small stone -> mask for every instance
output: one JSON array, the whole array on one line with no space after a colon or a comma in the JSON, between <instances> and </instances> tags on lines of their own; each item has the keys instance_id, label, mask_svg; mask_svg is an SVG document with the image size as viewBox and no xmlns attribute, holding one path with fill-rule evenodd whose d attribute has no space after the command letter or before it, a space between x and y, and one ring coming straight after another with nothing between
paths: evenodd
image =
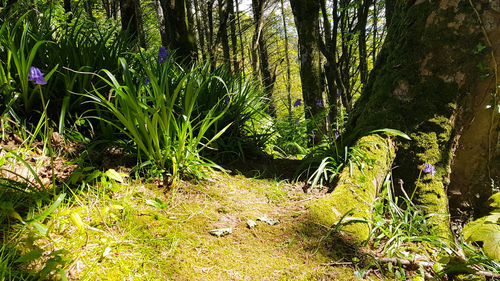
<instances>
[{"instance_id":1,"label":"small stone","mask_svg":"<svg viewBox=\"0 0 500 281\"><path fill-rule=\"evenodd\" d=\"M247 220L246 223L248 228L250 228L250 229L256 226L256 222L252 220Z\"/></svg>"},{"instance_id":2,"label":"small stone","mask_svg":"<svg viewBox=\"0 0 500 281\"><path fill-rule=\"evenodd\" d=\"M281 222L277 219L272 219L265 217L259 217L261 218L257 218L257 220L264 222L270 225L275 225Z\"/></svg>"},{"instance_id":3,"label":"small stone","mask_svg":"<svg viewBox=\"0 0 500 281\"><path fill-rule=\"evenodd\" d=\"M214 229L209 231L210 234L219 237L221 237L232 233L232 228L223 228L219 229Z\"/></svg>"}]
</instances>

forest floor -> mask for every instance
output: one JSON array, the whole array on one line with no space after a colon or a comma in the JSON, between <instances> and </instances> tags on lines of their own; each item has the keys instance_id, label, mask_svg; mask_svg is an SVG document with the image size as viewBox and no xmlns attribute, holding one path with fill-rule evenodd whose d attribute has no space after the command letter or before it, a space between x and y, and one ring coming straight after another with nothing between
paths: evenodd
<instances>
[{"instance_id":1,"label":"forest floor","mask_svg":"<svg viewBox=\"0 0 500 281\"><path fill-rule=\"evenodd\" d=\"M293 165L290 161L280 160L269 170L262 169L273 165L263 164L253 170L246 164L236 166L246 167L245 172L240 172L234 168L231 174L215 173L211 179L200 182L186 181L179 182L174 190L167 191L165 187L128 178L126 174L110 170L98 173L94 172L83 176L94 178L91 184L83 184L77 189L66 188L53 193L66 193L66 200L40 221L42 232L36 223L22 224L11 216L8 220L8 229L3 225L4 245L14 249L26 272L43 272L44 268L53 272L49 274L56 278L63 270L69 280L360 280L355 276L356 262L362 256L357 248L348 242L348 238L329 235L327 227L313 223L307 209L307 204L325 193L317 189L303 190L304 183L292 183L282 179L288 177L287 172L278 175L272 171L291 171ZM7 189L0 189L2 201L11 201L14 210L27 218L51 208L50 203L42 204L24 194ZM218 237L210 233L211 230L231 228L231 233ZM256 170L262 179L242 175L255 174ZM248 228L248 220L255 221L256 227ZM59 165L61 170L67 172L69 165ZM39 206L35 209L25 207L34 204ZM48 168L38 167L42 172ZM42 178L51 173L46 171ZM269 224L264 221L270 219Z\"/></svg>"}]
</instances>

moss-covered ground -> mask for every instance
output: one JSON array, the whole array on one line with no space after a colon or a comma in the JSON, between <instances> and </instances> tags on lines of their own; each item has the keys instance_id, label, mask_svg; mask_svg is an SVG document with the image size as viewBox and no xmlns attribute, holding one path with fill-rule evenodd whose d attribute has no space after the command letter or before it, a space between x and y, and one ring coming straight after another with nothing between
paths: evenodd
<instances>
[{"instance_id":1,"label":"moss-covered ground","mask_svg":"<svg viewBox=\"0 0 500 281\"><path fill-rule=\"evenodd\" d=\"M305 204L319 196L321 192L304 193L299 185L282 181L254 179L238 175L226 175L221 173L215 175L212 180L199 183L183 182L174 190L167 192L165 188L130 180L123 185L102 174L93 184L84 185L77 190L67 190L66 200L49 216L41 222L49 229L44 236L31 224L24 226L10 216L8 231L5 227L4 242L19 258L9 265L17 267L12 271L38 272L50 262L54 262L53 268L66 273L68 280L359 280L354 276L355 267L350 263L356 255L355 248L342 243L338 244L328 237L326 228L312 222ZM232 234L221 237L210 235L209 230L232 227ZM270 225L256 219L260 217L279 219L280 224ZM250 230L245 222L250 219L256 221L258 225ZM59 280L61 274L55 269L48 277ZM46 206L34 211L40 212L50 206ZM31 215L20 212L24 219ZM33 253L33 262L28 253ZM346 260L348 265L342 265Z\"/></svg>"}]
</instances>

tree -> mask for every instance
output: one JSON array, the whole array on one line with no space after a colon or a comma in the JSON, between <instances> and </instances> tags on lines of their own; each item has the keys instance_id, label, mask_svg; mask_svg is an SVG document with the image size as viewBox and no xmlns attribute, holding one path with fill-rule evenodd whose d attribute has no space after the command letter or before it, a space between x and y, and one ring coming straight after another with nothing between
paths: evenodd
<instances>
[{"instance_id":1,"label":"tree","mask_svg":"<svg viewBox=\"0 0 500 281\"><path fill-rule=\"evenodd\" d=\"M254 19L254 35L253 35L251 52L252 58L252 67L255 73L259 73L267 97L270 101L269 106L267 110L272 116L276 116L276 110L274 105L273 92L274 85L276 78L276 71L271 71L271 67L269 61L269 56L266 41L264 27L264 10L268 1L264 0L252 0L252 8Z\"/></svg>"},{"instance_id":2,"label":"tree","mask_svg":"<svg viewBox=\"0 0 500 281\"><path fill-rule=\"evenodd\" d=\"M166 36L167 41L162 43L170 49L176 51L176 54L179 60L189 64L190 63L196 60L197 54L196 40L190 27L191 22L188 19L188 15L186 9L191 7L186 5L186 0L160 0L164 15Z\"/></svg>"},{"instance_id":3,"label":"tree","mask_svg":"<svg viewBox=\"0 0 500 281\"><path fill-rule=\"evenodd\" d=\"M132 42L138 42L140 46L145 47L145 41L144 34L142 26L142 13L140 7L140 2L137 0L120 0L121 21L122 29L128 29L129 36Z\"/></svg>"},{"instance_id":4,"label":"tree","mask_svg":"<svg viewBox=\"0 0 500 281\"><path fill-rule=\"evenodd\" d=\"M443 236L450 237L448 209L448 195L452 214L458 207L479 217L486 212L485 202L491 193L490 178L498 176L498 164L494 165L497 137L498 115L496 111L498 88L497 58L500 40L497 35L487 39L500 27L494 7L487 0L469 1L451 0L429 1L416 1L412 4L402 0L397 0L395 4L386 40L362 96L356 104L348 126L349 137L344 142L357 145L369 158L376 157L377 165L366 163L372 168L364 168L363 173L356 166L352 172L347 166L341 173L335 191L311 206L311 210L318 220L328 225L353 208L353 216L369 218L373 201L387 173L394 167L392 171L396 186L401 186L407 194L413 194L414 202L425 206L426 213L433 214L432 219ZM410 135L412 141L381 136L369 132L383 128L397 129ZM354 224L349 227L357 233L358 237L366 238L369 229L363 224ZM491 101L495 110L485 109ZM430 173L422 172L425 166Z\"/></svg>"},{"instance_id":5,"label":"tree","mask_svg":"<svg viewBox=\"0 0 500 281\"><path fill-rule=\"evenodd\" d=\"M309 119L319 114L324 109L318 101L322 101L322 95L323 89L320 77L321 73L319 58L319 25L318 21L320 5L319 0L290 0L292 10L298 35L300 59L300 73L302 85L302 93L305 106L311 110L305 110L305 117Z\"/></svg>"}]
</instances>

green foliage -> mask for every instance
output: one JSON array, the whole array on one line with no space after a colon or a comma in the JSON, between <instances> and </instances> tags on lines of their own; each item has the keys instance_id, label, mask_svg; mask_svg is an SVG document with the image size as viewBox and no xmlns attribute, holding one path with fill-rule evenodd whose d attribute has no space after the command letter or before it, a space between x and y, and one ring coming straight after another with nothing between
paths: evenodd
<instances>
[{"instance_id":1,"label":"green foliage","mask_svg":"<svg viewBox=\"0 0 500 281\"><path fill-rule=\"evenodd\" d=\"M269 115L265 111L268 105L269 101L264 98L265 95L258 82L233 73L224 65L213 70L205 67L201 77L208 82L206 84L206 89L199 94L199 106L195 109L197 114L204 114L210 110L210 108L221 101L223 101L226 108L226 113L219 119L215 122L213 127L207 131L207 136L213 136L217 134L220 129L232 124L220 138L214 141L212 145L217 151L215 155L208 150L208 155L213 156L218 159L234 159L234 157L243 158L248 154L255 154L262 150L272 135L271 128L272 121ZM215 76L220 79L210 79L210 76Z\"/></svg>"},{"instance_id":2,"label":"green foliage","mask_svg":"<svg viewBox=\"0 0 500 281\"><path fill-rule=\"evenodd\" d=\"M170 59L163 65L147 63L142 57L136 55L141 67L140 72L131 68L123 57L120 61L123 73L121 83L109 70L103 70L106 76L98 76L112 88L110 95L103 95L96 87L92 93L84 95L97 105L101 106L107 110L113 115L114 119L97 118L110 123L124 134L135 144L140 155L144 156L143 161L150 164L164 175L171 176L174 181L182 175L198 178L204 177L204 168L217 167L214 163L200 156L200 151L207 147L228 128L230 124L221 129L214 135L207 138L206 133L211 126L224 115L227 109L219 102L203 114L195 112L199 104L198 98L203 91L207 90L206 83L213 79L220 79L215 76L205 75L208 65L193 68L187 71L178 66ZM145 82L147 76L150 83ZM114 98L110 99L113 94Z\"/></svg>"},{"instance_id":3,"label":"green foliage","mask_svg":"<svg viewBox=\"0 0 500 281\"><path fill-rule=\"evenodd\" d=\"M495 209L489 215L468 223L462 231L466 242L475 244L482 243L482 247L487 256L495 260L500 261L500 193L496 193L490 197L491 202L490 206Z\"/></svg>"},{"instance_id":4,"label":"green foliage","mask_svg":"<svg viewBox=\"0 0 500 281\"><path fill-rule=\"evenodd\" d=\"M440 215L441 214L425 214L424 210L425 206L418 206L411 203L410 198L403 197L403 198L394 196L391 184L391 175L388 175L385 181L379 197L374 206L374 213L370 238L366 242L371 242L374 247L382 247L382 253L390 257L398 256L408 258L406 252L413 247L410 243L419 243L426 242L437 247L446 247L444 240L436 233L434 225L429 218Z\"/></svg>"},{"instance_id":5,"label":"green foliage","mask_svg":"<svg viewBox=\"0 0 500 281\"><path fill-rule=\"evenodd\" d=\"M19 110L22 109L26 112L33 111L33 104L39 93L33 89L28 81L30 69L34 62L38 49L44 44L48 44L50 41L38 41L32 45L30 27L25 18L28 14L24 14L13 26L9 21L5 21L0 28L0 42L1 46L0 53L1 58L0 63L0 69L1 95L6 102L3 106L6 106L2 110L2 117L7 112L15 109ZM45 77L46 81L50 78L57 68L57 64ZM21 98L22 106L17 101L19 95Z\"/></svg>"}]
</instances>

